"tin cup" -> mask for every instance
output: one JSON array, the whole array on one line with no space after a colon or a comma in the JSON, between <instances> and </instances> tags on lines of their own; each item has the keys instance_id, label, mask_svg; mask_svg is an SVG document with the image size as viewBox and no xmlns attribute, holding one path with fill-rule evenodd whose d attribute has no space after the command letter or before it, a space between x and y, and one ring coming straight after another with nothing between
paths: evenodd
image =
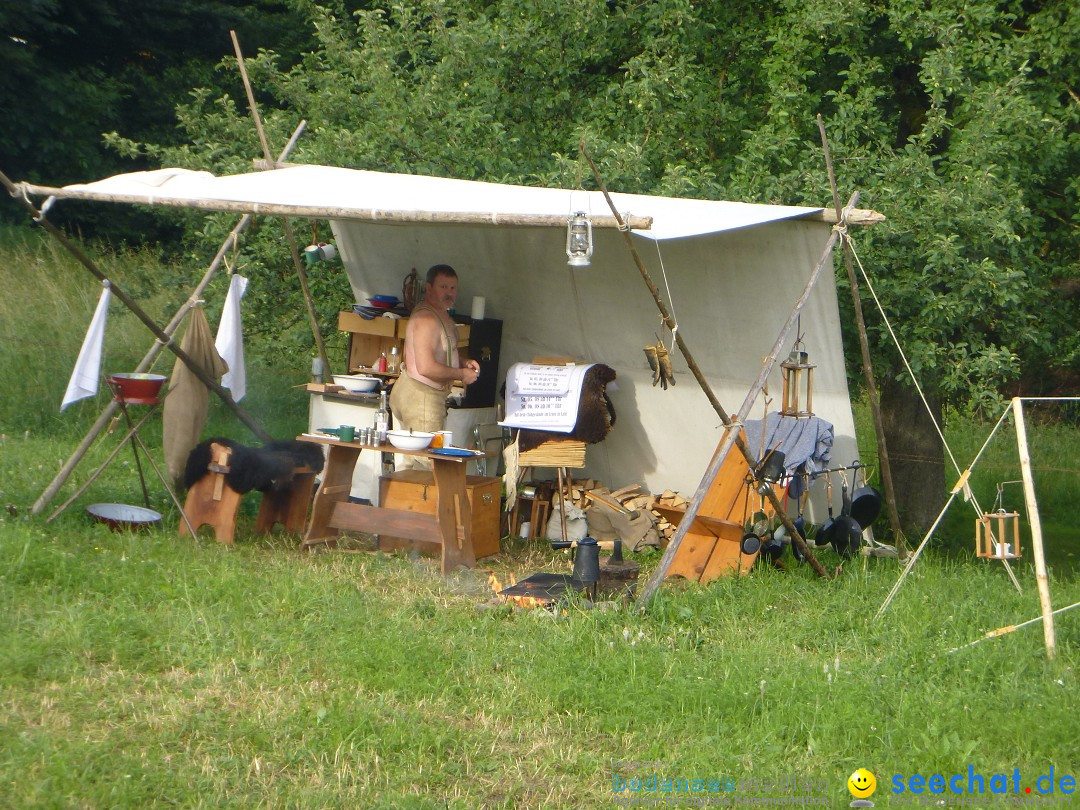
<instances>
[{"instance_id":1,"label":"tin cup","mask_svg":"<svg viewBox=\"0 0 1080 810\"><path fill-rule=\"evenodd\" d=\"M355 437L356 430L355 426L349 425L341 425L338 430L338 434L341 441L346 442L352 442Z\"/></svg>"}]
</instances>

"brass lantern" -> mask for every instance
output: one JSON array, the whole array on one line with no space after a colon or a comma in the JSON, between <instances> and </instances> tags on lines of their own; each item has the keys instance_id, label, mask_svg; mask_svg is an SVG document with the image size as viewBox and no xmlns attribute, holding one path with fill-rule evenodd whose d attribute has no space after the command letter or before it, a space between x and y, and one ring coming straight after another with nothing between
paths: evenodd
<instances>
[{"instance_id":1,"label":"brass lantern","mask_svg":"<svg viewBox=\"0 0 1080 810\"><path fill-rule=\"evenodd\" d=\"M568 218L568 226L566 242L566 252L568 259L568 265L572 267L589 267L593 249L592 225L585 212L579 211Z\"/></svg>"},{"instance_id":2,"label":"brass lantern","mask_svg":"<svg viewBox=\"0 0 1080 810\"><path fill-rule=\"evenodd\" d=\"M813 370L817 366L809 362L808 352L800 350L796 347L781 365L783 381L781 414L785 416L800 417L812 417Z\"/></svg>"}]
</instances>

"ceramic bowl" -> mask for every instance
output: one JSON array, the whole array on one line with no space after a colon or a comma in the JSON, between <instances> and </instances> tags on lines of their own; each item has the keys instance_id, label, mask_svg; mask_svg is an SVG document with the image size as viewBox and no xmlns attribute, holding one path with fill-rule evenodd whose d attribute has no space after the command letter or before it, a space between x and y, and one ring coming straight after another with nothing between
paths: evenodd
<instances>
[{"instance_id":1,"label":"ceramic bowl","mask_svg":"<svg viewBox=\"0 0 1080 810\"><path fill-rule=\"evenodd\" d=\"M366 393L375 391L378 387L380 383L380 378L361 375L340 375L334 374L333 379L334 383L343 387L348 391L354 393Z\"/></svg>"},{"instance_id":2,"label":"ceramic bowl","mask_svg":"<svg viewBox=\"0 0 1080 810\"><path fill-rule=\"evenodd\" d=\"M430 444L435 434L428 432L413 432L398 430L390 430L388 433L389 442L395 447L403 450L421 450L427 448Z\"/></svg>"}]
</instances>

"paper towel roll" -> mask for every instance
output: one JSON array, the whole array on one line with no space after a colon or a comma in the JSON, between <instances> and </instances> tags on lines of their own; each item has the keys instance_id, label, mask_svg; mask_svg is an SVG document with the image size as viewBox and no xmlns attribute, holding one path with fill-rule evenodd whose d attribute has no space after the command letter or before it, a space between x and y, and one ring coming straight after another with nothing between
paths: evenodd
<instances>
[{"instance_id":1,"label":"paper towel roll","mask_svg":"<svg viewBox=\"0 0 1080 810\"><path fill-rule=\"evenodd\" d=\"M474 296L472 300L471 316L472 320L480 320L484 319L486 301L484 297L480 296Z\"/></svg>"}]
</instances>

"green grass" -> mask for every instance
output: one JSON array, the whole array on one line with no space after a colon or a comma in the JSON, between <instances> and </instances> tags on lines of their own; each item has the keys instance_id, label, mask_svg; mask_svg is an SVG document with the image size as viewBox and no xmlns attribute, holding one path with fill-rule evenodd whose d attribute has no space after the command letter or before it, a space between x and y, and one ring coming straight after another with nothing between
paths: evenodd
<instances>
[{"instance_id":1,"label":"green grass","mask_svg":"<svg viewBox=\"0 0 1080 810\"><path fill-rule=\"evenodd\" d=\"M823 780L829 807L849 804L844 782L858 766L878 775L878 804L887 803L891 774L1022 773L1027 785L1054 766L1058 776L1080 771L1077 683L1080 610L1057 617L1057 661L1047 663L1039 625L948 654L992 629L1040 615L1030 555L1017 568L1025 592L1015 592L1000 568L956 552L973 531L966 516L960 534L931 545L880 622L872 618L899 574L894 560L858 560L830 583L791 563L787 574L765 568L703 587L666 584L650 608L591 609L575 603L558 614L493 607L482 571L442 578L430 562L348 551L301 554L294 536L255 537L249 533L257 498L247 497L237 545L177 538L178 513L150 480L163 525L141 534L114 534L89 520L83 507L97 499L140 503L139 482L130 464L115 463L74 506L50 524L26 512L99 410L89 402L57 414L62 384L5 406L0 464L0 520L0 807L521 807L588 808L613 806L612 762L658 760L656 769L619 769L623 777ZM277 435L292 435L306 422L304 395L287 387L304 373L254 363L247 407ZM1077 445L1075 429L1041 424L1031 427L1039 468L1069 468ZM570 570L565 557L515 544L486 564L502 575ZM1068 564L1051 571L1055 606L1080 600L1080 584ZM42 380L67 376L67 355L0 371L7 391L17 375L41 365ZM119 437L102 437L55 503L72 491ZM207 431L251 440L230 414L215 406ZM1076 487L1047 485L1046 510L1066 509ZM97 296L93 292L72 316L75 352ZM990 426L969 426L958 439L977 449ZM1015 459L1015 445L1002 444L1000 464ZM738 797L786 794L745 787ZM830 569L840 561L825 550L820 557Z\"/></svg>"}]
</instances>

